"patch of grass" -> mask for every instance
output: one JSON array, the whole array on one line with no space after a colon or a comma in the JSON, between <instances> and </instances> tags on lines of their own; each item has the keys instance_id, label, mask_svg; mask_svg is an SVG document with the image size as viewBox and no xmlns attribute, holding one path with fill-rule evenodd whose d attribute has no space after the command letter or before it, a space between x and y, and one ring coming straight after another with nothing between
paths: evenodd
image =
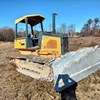
<instances>
[{"instance_id":1,"label":"patch of grass","mask_svg":"<svg viewBox=\"0 0 100 100\"><path fill-rule=\"evenodd\" d=\"M94 96L96 96L96 93L94 93Z\"/></svg>"},{"instance_id":2,"label":"patch of grass","mask_svg":"<svg viewBox=\"0 0 100 100\"><path fill-rule=\"evenodd\" d=\"M89 87L88 86L84 86L83 90L86 92L90 91L89 90Z\"/></svg>"},{"instance_id":3,"label":"patch of grass","mask_svg":"<svg viewBox=\"0 0 100 100\"><path fill-rule=\"evenodd\" d=\"M97 91L100 91L100 89L97 89Z\"/></svg>"},{"instance_id":4,"label":"patch of grass","mask_svg":"<svg viewBox=\"0 0 100 100\"><path fill-rule=\"evenodd\" d=\"M91 88L91 91L95 91L95 89L93 88Z\"/></svg>"},{"instance_id":5,"label":"patch of grass","mask_svg":"<svg viewBox=\"0 0 100 100\"><path fill-rule=\"evenodd\" d=\"M97 82L100 83L100 81Z\"/></svg>"},{"instance_id":6,"label":"patch of grass","mask_svg":"<svg viewBox=\"0 0 100 100\"><path fill-rule=\"evenodd\" d=\"M96 79L92 82L95 84L98 84L98 81Z\"/></svg>"},{"instance_id":7,"label":"patch of grass","mask_svg":"<svg viewBox=\"0 0 100 100\"><path fill-rule=\"evenodd\" d=\"M92 95L91 100L94 100L94 97Z\"/></svg>"}]
</instances>

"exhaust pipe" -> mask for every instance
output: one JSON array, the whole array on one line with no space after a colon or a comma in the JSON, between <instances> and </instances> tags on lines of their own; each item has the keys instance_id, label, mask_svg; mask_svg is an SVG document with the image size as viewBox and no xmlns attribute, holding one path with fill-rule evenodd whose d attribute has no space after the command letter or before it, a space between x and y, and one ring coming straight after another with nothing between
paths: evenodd
<instances>
[{"instance_id":1,"label":"exhaust pipe","mask_svg":"<svg viewBox=\"0 0 100 100\"><path fill-rule=\"evenodd\" d=\"M55 26L56 28L55 23L55 17L57 14L58 13L53 13L52 16L52 28L53 34L56 34Z\"/></svg>"}]
</instances>

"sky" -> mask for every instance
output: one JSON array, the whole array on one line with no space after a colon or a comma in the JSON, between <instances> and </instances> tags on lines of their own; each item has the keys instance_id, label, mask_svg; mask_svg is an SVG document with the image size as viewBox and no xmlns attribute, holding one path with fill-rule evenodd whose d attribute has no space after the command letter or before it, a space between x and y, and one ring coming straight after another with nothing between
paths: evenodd
<instances>
[{"instance_id":1,"label":"sky","mask_svg":"<svg viewBox=\"0 0 100 100\"><path fill-rule=\"evenodd\" d=\"M45 21L43 22L45 30L46 28L47 30L50 23L51 25L52 21L52 13L54 13L54 12L58 14L56 18L56 28L60 26L62 23L66 23L66 25L75 24L76 28L76 31L80 31L82 27L87 21L89 18L94 19L95 17L99 17L100 19L100 0L0 0L0 27L8 26L12 28L14 28L14 23L16 19L21 17L25 15L36 14L40 14L46 17Z\"/></svg>"}]
</instances>

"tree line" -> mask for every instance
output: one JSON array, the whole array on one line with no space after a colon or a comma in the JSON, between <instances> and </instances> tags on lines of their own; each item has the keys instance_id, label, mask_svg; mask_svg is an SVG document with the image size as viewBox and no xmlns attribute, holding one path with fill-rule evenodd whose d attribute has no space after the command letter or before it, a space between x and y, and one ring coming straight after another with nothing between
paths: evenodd
<instances>
[{"instance_id":1,"label":"tree line","mask_svg":"<svg viewBox=\"0 0 100 100\"><path fill-rule=\"evenodd\" d=\"M12 41L10 42L14 41L14 30L12 28L6 27L2 27L4 28L0 28L0 41Z\"/></svg>"},{"instance_id":2,"label":"tree line","mask_svg":"<svg viewBox=\"0 0 100 100\"><path fill-rule=\"evenodd\" d=\"M66 23L62 23L59 27L56 28L56 33L59 34L65 34L69 36L73 36L75 33L75 24L66 25ZM52 24L49 24L48 26L48 30L44 30L47 31L49 30L51 33L52 29Z\"/></svg>"},{"instance_id":3,"label":"tree line","mask_svg":"<svg viewBox=\"0 0 100 100\"><path fill-rule=\"evenodd\" d=\"M81 29L81 31L79 32L75 32L75 24L68 25L68 26L64 23L62 23L60 27L58 27L56 31L58 32L56 33L62 33L67 34L67 35L72 37L77 35L82 36L88 36L92 35L97 36L99 35L100 37L100 18L96 17L95 19L88 19L86 23L85 23Z\"/></svg>"},{"instance_id":4,"label":"tree line","mask_svg":"<svg viewBox=\"0 0 100 100\"><path fill-rule=\"evenodd\" d=\"M76 28L75 24L66 25L66 23L62 23L58 28L57 26L56 32L57 34L62 33L60 34L65 34L71 37L78 35L81 36L86 36L93 35L97 36L95 35L100 35L100 18L96 17L95 19L88 19L86 23L85 23L81 29L81 31L80 32L76 32L75 29ZM9 27L2 27L4 28L0 28L0 41L14 41L14 33L15 33L14 29L13 29ZM21 28L20 31L19 30L18 35L22 37L24 34L25 36L25 31L21 31L23 30ZM48 30L46 31L51 30L51 25L52 27L51 23L48 27ZM38 30L34 30L37 35L39 32Z\"/></svg>"},{"instance_id":5,"label":"tree line","mask_svg":"<svg viewBox=\"0 0 100 100\"><path fill-rule=\"evenodd\" d=\"M88 19L87 21L83 26L80 33L82 34L82 36L95 35L100 35L100 18L96 17L95 19Z\"/></svg>"},{"instance_id":6,"label":"tree line","mask_svg":"<svg viewBox=\"0 0 100 100\"><path fill-rule=\"evenodd\" d=\"M56 32L59 34L60 33L65 34L72 37L75 35L75 24L65 25L67 24L63 23L59 26L61 27L58 27Z\"/></svg>"}]
</instances>

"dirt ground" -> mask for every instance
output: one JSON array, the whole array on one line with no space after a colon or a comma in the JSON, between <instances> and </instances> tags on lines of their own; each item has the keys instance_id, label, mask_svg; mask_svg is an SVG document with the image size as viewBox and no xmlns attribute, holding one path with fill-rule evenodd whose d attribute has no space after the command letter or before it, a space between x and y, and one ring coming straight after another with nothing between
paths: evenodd
<instances>
[{"instance_id":1,"label":"dirt ground","mask_svg":"<svg viewBox=\"0 0 100 100\"><path fill-rule=\"evenodd\" d=\"M61 95L60 93L56 93L53 86L53 82L50 83L45 81L41 81L39 80L33 79L20 73L15 70L15 66L10 63L11 59L12 61L12 56L16 56L20 55L18 51L19 50L14 49L12 43L6 43L0 42L0 100L61 100ZM75 94L76 92L76 98L79 100L99 100L100 96L100 70L79 82L76 88ZM78 37L76 38L69 38L69 51L71 51L79 49L85 47L89 47L93 46L98 45L100 46L100 37ZM75 95L72 95L73 98L74 98ZM71 99L74 100L76 100L75 99Z\"/></svg>"}]
</instances>

